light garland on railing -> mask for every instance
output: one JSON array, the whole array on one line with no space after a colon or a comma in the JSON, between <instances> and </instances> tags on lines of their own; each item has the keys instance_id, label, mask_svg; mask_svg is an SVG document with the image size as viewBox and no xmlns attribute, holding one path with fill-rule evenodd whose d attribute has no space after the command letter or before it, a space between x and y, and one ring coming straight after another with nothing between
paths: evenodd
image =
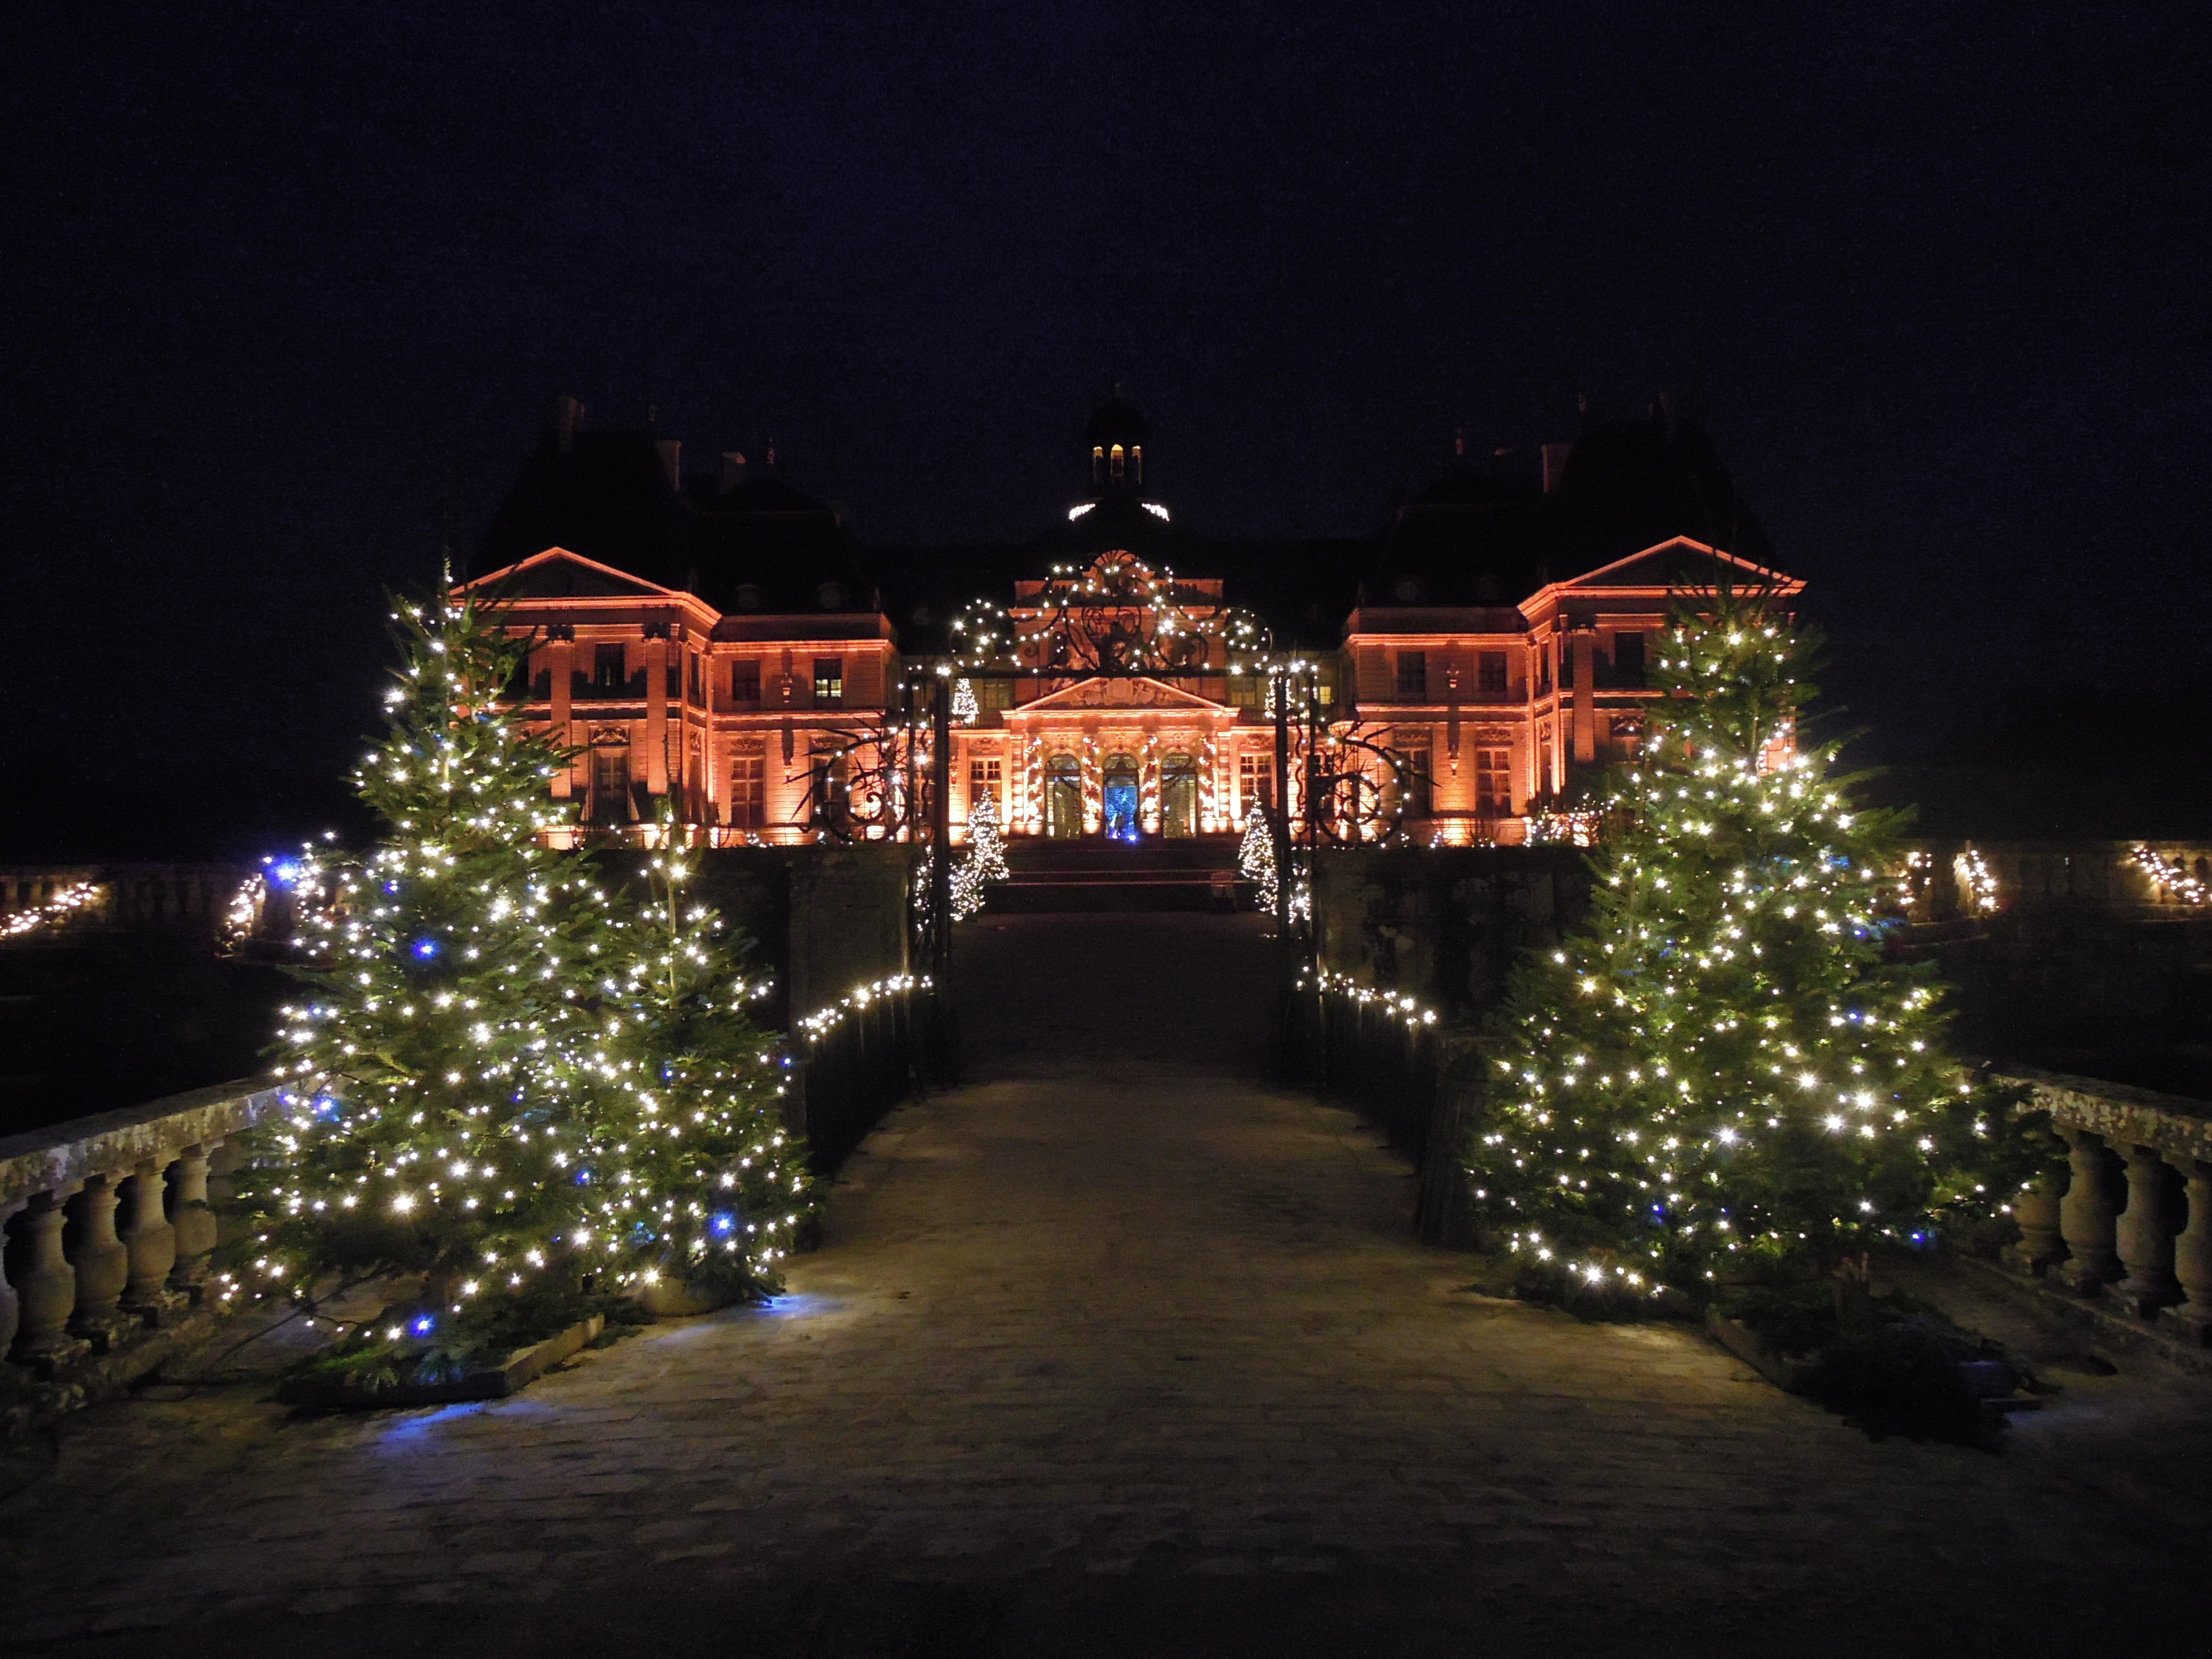
<instances>
[{"instance_id":1,"label":"light garland on railing","mask_svg":"<svg viewBox=\"0 0 2212 1659\"><path fill-rule=\"evenodd\" d=\"M0 939L15 939L64 921L98 904L107 891L101 884L76 883L61 890L40 906L11 913L0 921Z\"/></svg>"},{"instance_id":2,"label":"light garland on railing","mask_svg":"<svg viewBox=\"0 0 2212 1659\"><path fill-rule=\"evenodd\" d=\"M2139 844L2129 860L2146 872L2161 890L2172 895L2178 902L2186 906L2203 906L2212 902L2212 885L2189 871L2179 858L2170 863L2146 845Z\"/></svg>"},{"instance_id":3,"label":"light garland on railing","mask_svg":"<svg viewBox=\"0 0 2212 1659\"><path fill-rule=\"evenodd\" d=\"M933 986L928 975L903 975L890 976L860 987L838 1002L793 1022L794 1032L804 1036L810 1043L817 1043L843 1021L881 1000L918 989L927 991Z\"/></svg>"},{"instance_id":4,"label":"light garland on railing","mask_svg":"<svg viewBox=\"0 0 2212 1659\"><path fill-rule=\"evenodd\" d=\"M1322 969L1301 975L1298 985L1302 990L1310 985L1322 993L1346 995L1364 1005L1379 1006L1410 1029L1418 1030L1437 1024L1440 1018L1435 1010L1423 1006L1415 999L1358 984L1347 975Z\"/></svg>"}]
</instances>

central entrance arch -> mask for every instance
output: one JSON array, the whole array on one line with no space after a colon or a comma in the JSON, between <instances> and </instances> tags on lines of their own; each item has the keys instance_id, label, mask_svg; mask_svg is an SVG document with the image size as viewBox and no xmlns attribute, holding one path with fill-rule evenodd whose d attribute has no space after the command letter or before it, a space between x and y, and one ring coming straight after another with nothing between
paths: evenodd
<instances>
[{"instance_id":1,"label":"central entrance arch","mask_svg":"<svg viewBox=\"0 0 2212 1659\"><path fill-rule=\"evenodd\" d=\"M1133 842L1139 839L1140 779L1138 763L1132 755L1118 752L1109 756L1104 762L1103 794L1104 832L1108 839Z\"/></svg>"}]
</instances>

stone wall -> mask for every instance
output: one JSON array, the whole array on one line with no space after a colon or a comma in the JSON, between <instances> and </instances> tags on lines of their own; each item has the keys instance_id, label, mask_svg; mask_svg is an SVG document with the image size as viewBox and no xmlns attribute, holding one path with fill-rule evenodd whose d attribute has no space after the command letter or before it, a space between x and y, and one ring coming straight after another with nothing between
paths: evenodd
<instances>
[{"instance_id":1,"label":"stone wall","mask_svg":"<svg viewBox=\"0 0 2212 1659\"><path fill-rule=\"evenodd\" d=\"M1322 968L1358 982L1409 994L1455 1024L1478 1019L1498 999L1515 962L1525 949L1552 945L1588 911L1590 883L1586 853L1568 846L1528 848L1334 848L1318 853L1314 876L1314 911Z\"/></svg>"},{"instance_id":2,"label":"stone wall","mask_svg":"<svg viewBox=\"0 0 2212 1659\"><path fill-rule=\"evenodd\" d=\"M888 842L855 844L692 849L682 854L697 872L691 890L754 942L750 971L774 975L777 988L763 1023L780 1026L837 1003L857 987L905 973L908 969L906 898L914 849ZM607 869L636 874L655 854L629 852L601 854Z\"/></svg>"}]
</instances>

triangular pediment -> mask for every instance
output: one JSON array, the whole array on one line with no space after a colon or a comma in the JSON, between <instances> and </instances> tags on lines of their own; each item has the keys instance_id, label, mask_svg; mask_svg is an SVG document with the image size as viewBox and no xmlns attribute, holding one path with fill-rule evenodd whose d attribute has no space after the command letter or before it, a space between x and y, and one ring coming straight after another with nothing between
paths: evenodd
<instances>
[{"instance_id":1,"label":"triangular pediment","mask_svg":"<svg viewBox=\"0 0 2212 1659\"><path fill-rule=\"evenodd\" d=\"M1724 581L1732 587L1772 586L1792 592L1802 586L1796 579L1688 538L1678 537L1557 585L1561 590L1691 587L1711 587Z\"/></svg>"},{"instance_id":2,"label":"triangular pediment","mask_svg":"<svg viewBox=\"0 0 2212 1659\"><path fill-rule=\"evenodd\" d=\"M460 585L460 591L503 603L535 599L597 598L680 599L684 595L560 547L554 546L501 570L492 572Z\"/></svg>"},{"instance_id":3,"label":"triangular pediment","mask_svg":"<svg viewBox=\"0 0 2212 1659\"><path fill-rule=\"evenodd\" d=\"M1226 711L1229 706L1187 691L1167 682L1148 677L1098 677L1081 679L1007 712L1011 717L1056 711L1122 708L1215 713Z\"/></svg>"}]
</instances>

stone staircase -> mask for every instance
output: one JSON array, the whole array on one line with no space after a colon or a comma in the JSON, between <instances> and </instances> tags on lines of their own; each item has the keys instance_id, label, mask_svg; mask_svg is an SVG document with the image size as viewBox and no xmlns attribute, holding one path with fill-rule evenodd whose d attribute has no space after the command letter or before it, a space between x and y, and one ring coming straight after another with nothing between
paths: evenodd
<instances>
[{"instance_id":1,"label":"stone staircase","mask_svg":"<svg viewBox=\"0 0 2212 1659\"><path fill-rule=\"evenodd\" d=\"M986 914L1035 914L1084 911L1188 911L1250 907L1252 884L1237 875L1237 841L1234 836L1214 836L1171 839L1151 837L1135 844L1113 843L1094 836L1069 842L1024 837L1008 841L1010 879L989 888Z\"/></svg>"}]
</instances>

